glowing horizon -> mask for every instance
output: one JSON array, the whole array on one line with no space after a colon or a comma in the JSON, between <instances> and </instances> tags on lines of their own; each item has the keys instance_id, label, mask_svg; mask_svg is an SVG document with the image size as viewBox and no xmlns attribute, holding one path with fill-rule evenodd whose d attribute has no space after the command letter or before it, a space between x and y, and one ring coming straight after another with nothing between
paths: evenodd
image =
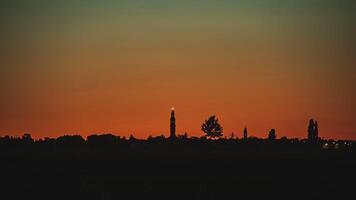
<instances>
[{"instance_id":1,"label":"glowing horizon","mask_svg":"<svg viewBox=\"0 0 356 200\"><path fill-rule=\"evenodd\" d=\"M111 133L124 136L134 135L139 138L169 133L169 108L176 107L177 129L178 134L186 132L190 135L201 136L200 127L204 120L214 113L219 118L227 136L232 132L241 138L243 129L246 125L251 136L265 137L271 128L275 128L278 136L306 138L308 119L317 119L320 126L320 136L324 138L347 139L356 139L356 95L355 91L356 81L356 27L356 4L348 0L307 1L276 0L264 1L198 0L193 2L152 0L148 1L90 1L84 2L62 1L35 1L16 0L0 3L0 18L2 26L0 56L0 136L7 135L19 136L26 132L31 133L35 138L52 137L67 134L80 134L84 137L94 133Z\"/></svg>"}]
</instances>

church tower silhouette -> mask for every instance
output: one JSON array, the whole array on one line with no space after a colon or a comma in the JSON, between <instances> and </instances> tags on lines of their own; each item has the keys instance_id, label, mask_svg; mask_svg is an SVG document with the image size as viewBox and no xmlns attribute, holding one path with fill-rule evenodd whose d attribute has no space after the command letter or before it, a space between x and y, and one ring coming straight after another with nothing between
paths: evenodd
<instances>
[{"instance_id":1,"label":"church tower silhouette","mask_svg":"<svg viewBox=\"0 0 356 200\"><path fill-rule=\"evenodd\" d=\"M173 139L176 137L176 130L175 117L174 108L172 108L170 120L170 138Z\"/></svg>"}]
</instances>

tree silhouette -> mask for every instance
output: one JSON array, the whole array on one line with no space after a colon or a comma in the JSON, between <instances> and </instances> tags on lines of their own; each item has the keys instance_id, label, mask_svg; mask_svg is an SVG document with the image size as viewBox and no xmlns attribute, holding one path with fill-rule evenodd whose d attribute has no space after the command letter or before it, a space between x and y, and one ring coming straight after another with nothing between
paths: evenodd
<instances>
[{"instance_id":1,"label":"tree silhouette","mask_svg":"<svg viewBox=\"0 0 356 200\"><path fill-rule=\"evenodd\" d=\"M22 136L22 141L27 144L35 143L34 142L34 140L31 135L32 134L26 133Z\"/></svg>"},{"instance_id":2,"label":"tree silhouette","mask_svg":"<svg viewBox=\"0 0 356 200\"><path fill-rule=\"evenodd\" d=\"M132 133L131 135L130 133L129 140L132 141L136 141L137 140Z\"/></svg>"},{"instance_id":3,"label":"tree silhouette","mask_svg":"<svg viewBox=\"0 0 356 200\"><path fill-rule=\"evenodd\" d=\"M314 135L315 139L318 139L319 137L318 123L319 122L315 121L314 128Z\"/></svg>"},{"instance_id":4,"label":"tree silhouette","mask_svg":"<svg viewBox=\"0 0 356 200\"><path fill-rule=\"evenodd\" d=\"M313 119L310 119L308 127L308 138L309 140L313 140L314 138L314 136L315 124Z\"/></svg>"},{"instance_id":5,"label":"tree silhouette","mask_svg":"<svg viewBox=\"0 0 356 200\"><path fill-rule=\"evenodd\" d=\"M222 136L223 134L223 128L220 124L218 120L214 114L213 116L211 116L202 124L201 129L206 135L209 138L217 138Z\"/></svg>"}]
</instances>

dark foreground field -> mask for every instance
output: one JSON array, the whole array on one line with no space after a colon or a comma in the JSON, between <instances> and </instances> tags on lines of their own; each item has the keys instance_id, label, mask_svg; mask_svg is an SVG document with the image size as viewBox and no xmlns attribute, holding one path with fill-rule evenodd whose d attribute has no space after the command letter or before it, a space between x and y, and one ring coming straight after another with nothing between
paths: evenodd
<instances>
[{"instance_id":1,"label":"dark foreground field","mask_svg":"<svg viewBox=\"0 0 356 200\"><path fill-rule=\"evenodd\" d=\"M0 183L1 199L354 199L356 170L356 155L349 151L327 150L294 150L282 149L278 150L258 149L243 149L237 150L225 149L148 149L97 150L82 149L32 150L4 150L0 152L1 168Z\"/></svg>"}]
</instances>

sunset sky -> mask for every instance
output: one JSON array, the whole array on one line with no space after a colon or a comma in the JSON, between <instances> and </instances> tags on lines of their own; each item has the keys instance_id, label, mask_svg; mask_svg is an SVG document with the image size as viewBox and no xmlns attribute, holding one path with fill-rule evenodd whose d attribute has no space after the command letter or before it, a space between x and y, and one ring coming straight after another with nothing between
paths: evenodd
<instances>
[{"instance_id":1,"label":"sunset sky","mask_svg":"<svg viewBox=\"0 0 356 200\"><path fill-rule=\"evenodd\" d=\"M305 138L308 120L313 117L319 121L321 138L356 139L356 0L272 0L268 1L236 0L121 0L52 1L48 0L5 0L0 3L0 135L19 136L26 132L31 133L35 138L46 137L55 137L66 134L80 134L84 137L93 133L111 133L128 137L132 132L137 138L145 138L150 135L169 134L169 121L171 106L176 108L177 132L198 136L204 134L200 131L201 123L213 113L220 119L226 136L233 132L240 138L246 125L251 135L265 138L270 128L275 128L278 137L283 136Z\"/></svg>"}]
</instances>

